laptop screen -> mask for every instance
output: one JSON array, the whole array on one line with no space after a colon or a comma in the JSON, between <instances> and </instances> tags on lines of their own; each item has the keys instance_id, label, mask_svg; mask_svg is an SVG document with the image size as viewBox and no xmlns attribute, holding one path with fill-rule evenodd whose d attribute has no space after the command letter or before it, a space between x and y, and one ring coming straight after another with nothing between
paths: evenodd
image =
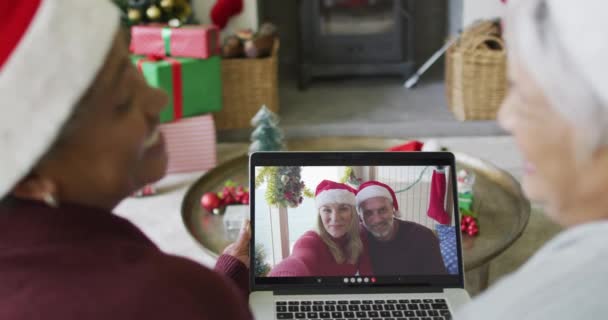
<instances>
[{"instance_id":1,"label":"laptop screen","mask_svg":"<svg viewBox=\"0 0 608 320\"><path fill-rule=\"evenodd\" d=\"M251 270L254 289L301 286L306 287L408 286L427 287L462 287L462 257L457 209L454 159L452 153L382 153L360 152L322 153L290 153L257 153L252 155L250 164L252 232L252 257Z\"/></svg>"}]
</instances>

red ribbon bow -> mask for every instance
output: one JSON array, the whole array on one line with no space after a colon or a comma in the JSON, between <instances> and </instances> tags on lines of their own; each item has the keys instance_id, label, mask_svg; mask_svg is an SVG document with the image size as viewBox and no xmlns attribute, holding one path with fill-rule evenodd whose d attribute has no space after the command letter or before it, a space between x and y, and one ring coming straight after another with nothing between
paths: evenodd
<instances>
[{"instance_id":1,"label":"red ribbon bow","mask_svg":"<svg viewBox=\"0 0 608 320\"><path fill-rule=\"evenodd\" d=\"M183 116L183 91L182 76L181 63L177 60L170 57L166 57L150 55L140 59L137 63L137 67L139 71L143 74L142 66L144 62L152 62L164 60L171 64L172 72L173 94L173 107L174 121L181 119Z\"/></svg>"}]
</instances>

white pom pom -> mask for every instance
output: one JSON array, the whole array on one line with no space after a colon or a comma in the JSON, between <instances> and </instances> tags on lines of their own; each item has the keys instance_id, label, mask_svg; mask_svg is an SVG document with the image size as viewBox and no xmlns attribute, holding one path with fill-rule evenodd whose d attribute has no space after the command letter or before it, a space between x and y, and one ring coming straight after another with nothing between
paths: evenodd
<instances>
[{"instance_id":1,"label":"white pom pom","mask_svg":"<svg viewBox=\"0 0 608 320\"><path fill-rule=\"evenodd\" d=\"M437 151L441 151L441 147L436 139L431 139L423 143L423 145L421 151L427 151L432 152Z\"/></svg>"}]
</instances>

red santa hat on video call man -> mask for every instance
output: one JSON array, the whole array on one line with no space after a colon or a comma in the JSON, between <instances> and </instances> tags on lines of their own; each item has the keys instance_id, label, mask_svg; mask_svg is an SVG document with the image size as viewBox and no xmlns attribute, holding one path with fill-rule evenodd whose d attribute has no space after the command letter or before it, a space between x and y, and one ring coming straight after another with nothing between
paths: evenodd
<instances>
[{"instance_id":1,"label":"red santa hat on video call man","mask_svg":"<svg viewBox=\"0 0 608 320\"><path fill-rule=\"evenodd\" d=\"M52 144L80 98L86 92L104 63L120 25L119 11L110 1L72 0L28 0L24 1L0 0L0 95L2 110L0 121L0 198L4 196L16 183L26 175Z\"/></svg>"},{"instance_id":2,"label":"red santa hat on video call man","mask_svg":"<svg viewBox=\"0 0 608 320\"><path fill-rule=\"evenodd\" d=\"M335 203L347 204L355 206L355 196L356 190L345 184L332 181L328 180L323 180L316 188L315 196L315 200L316 208L318 209L323 206L328 204Z\"/></svg>"},{"instance_id":3,"label":"red santa hat on video call man","mask_svg":"<svg viewBox=\"0 0 608 320\"><path fill-rule=\"evenodd\" d=\"M376 181L372 180L361 184L357 190L356 199L356 203L357 211L361 214L362 212L359 208L360 204L365 201L371 198L379 197L383 197L389 200L393 206L395 211L395 215L399 217L399 209L397 199L395 193L391 187L383 183Z\"/></svg>"}]
</instances>

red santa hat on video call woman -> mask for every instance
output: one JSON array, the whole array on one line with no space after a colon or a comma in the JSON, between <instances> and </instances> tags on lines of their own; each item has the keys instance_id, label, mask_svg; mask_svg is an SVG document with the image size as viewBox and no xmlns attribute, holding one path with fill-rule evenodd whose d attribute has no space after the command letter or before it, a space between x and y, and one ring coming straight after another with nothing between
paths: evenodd
<instances>
[{"instance_id":1,"label":"red santa hat on video call woman","mask_svg":"<svg viewBox=\"0 0 608 320\"><path fill-rule=\"evenodd\" d=\"M120 25L119 11L110 1L72 0L30 0L24 1L0 0L0 97L2 109L0 120L0 198L4 196L16 183L26 175L51 145L76 104L92 83L104 63Z\"/></svg>"},{"instance_id":2,"label":"red santa hat on video call woman","mask_svg":"<svg viewBox=\"0 0 608 320\"><path fill-rule=\"evenodd\" d=\"M389 200L392 204L395 210L395 215L399 217L399 209L397 199L395 193L391 187L383 183L376 181L372 180L361 184L358 189L356 195L356 204L357 210L361 213L359 209L360 204L365 201L371 198L379 197L383 197Z\"/></svg>"},{"instance_id":3,"label":"red santa hat on video call woman","mask_svg":"<svg viewBox=\"0 0 608 320\"><path fill-rule=\"evenodd\" d=\"M335 203L347 204L355 206L355 196L356 190L345 184L331 181L329 180L323 180L316 188L315 196L315 200L316 208L318 209L324 205Z\"/></svg>"}]
</instances>

